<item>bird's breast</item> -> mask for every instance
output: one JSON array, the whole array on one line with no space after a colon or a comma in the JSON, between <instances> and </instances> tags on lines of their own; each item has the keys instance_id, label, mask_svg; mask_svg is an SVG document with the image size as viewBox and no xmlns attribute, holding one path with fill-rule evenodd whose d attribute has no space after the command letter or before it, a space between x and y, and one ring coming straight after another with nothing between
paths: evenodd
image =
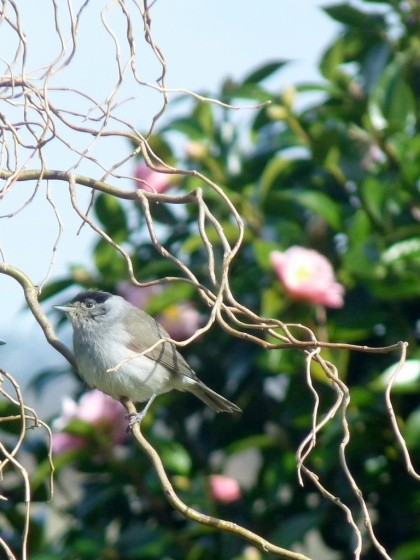
<instances>
[{"instance_id":1,"label":"bird's breast","mask_svg":"<svg viewBox=\"0 0 420 560\"><path fill-rule=\"evenodd\" d=\"M74 349L79 373L89 386L94 387L116 398L124 396L139 402L147 400L154 394L159 394L172 389L171 382L172 374L164 367L146 356L136 353L128 349L129 338L126 332L122 331L105 337L100 334L96 336L86 338L74 336Z\"/></svg>"}]
</instances>

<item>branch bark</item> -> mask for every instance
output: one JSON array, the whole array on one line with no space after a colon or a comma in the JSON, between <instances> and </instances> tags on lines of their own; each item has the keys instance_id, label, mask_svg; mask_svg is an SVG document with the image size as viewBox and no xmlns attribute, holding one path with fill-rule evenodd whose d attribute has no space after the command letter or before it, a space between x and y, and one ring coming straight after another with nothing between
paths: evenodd
<instances>
[{"instance_id":1,"label":"branch bark","mask_svg":"<svg viewBox=\"0 0 420 560\"><path fill-rule=\"evenodd\" d=\"M294 552L275 545L271 543L257 534L235 523L204 514L190 507L181 500L175 492L158 453L142 434L139 423L135 423L132 428L132 432L133 436L141 448L149 458L159 479L162 488L167 499L172 506L186 518L198 523L223 531L234 534L246 540L263 551L269 553L273 554L279 558L287 560L310 560L308 557L300 553ZM120 400L130 415L138 413L134 404L130 399L125 399Z\"/></svg>"}]
</instances>

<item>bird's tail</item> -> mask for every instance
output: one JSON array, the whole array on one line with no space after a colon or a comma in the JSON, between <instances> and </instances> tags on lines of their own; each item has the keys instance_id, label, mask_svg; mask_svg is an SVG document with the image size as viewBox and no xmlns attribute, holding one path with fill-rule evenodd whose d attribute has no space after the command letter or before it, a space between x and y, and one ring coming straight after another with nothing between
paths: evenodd
<instances>
[{"instance_id":1,"label":"bird's tail","mask_svg":"<svg viewBox=\"0 0 420 560\"><path fill-rule=\"evenodd\" d=\"M192 393L200 399L207 405L217 412L240 413L242 412L240 408L235 404L231 402L227 399L214 391L200 381L190 386L187 390Z\"/></svg>"}]
</instances>

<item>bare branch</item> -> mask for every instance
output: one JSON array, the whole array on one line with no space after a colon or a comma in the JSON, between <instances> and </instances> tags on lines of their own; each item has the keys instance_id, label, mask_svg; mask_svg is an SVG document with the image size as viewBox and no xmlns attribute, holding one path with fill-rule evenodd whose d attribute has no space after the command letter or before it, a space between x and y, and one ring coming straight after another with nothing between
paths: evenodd
<instances>
[{"instance_id":1,"label":"bare branch","mask_svg":"<svg viewBox=\"0 0 420 560\"><path fill-rule=\"evenodd\" d=\"M404 365L406 358L406 353L408 345L405 341L404 343L400 343L401 347L401 354L399 362L397 366L388 380L385 392L385 400L392 427L399 446L402 451L408 473L415 479L420 481L420 474L414 469L406 443L399 428L391 398L391 393L393 384L398 374Z\"/></svg>"},{"instance_id":2,"label":"bare branch","mask_svg":"<svg viewBox=\"0 0 420 560\"><path fill-rule=\"evenodd\" d=\"M305 555L287 550L272 544L253 532L237 524L210 516L202 513L186 505L176 494L165 471L164 467L159 455L142 434L138 423L133 425L132 432L134 437L141 448L147 455L151 461L169 503L186 518L204 525L208 526L234 534L248 541L265 552L268 552L280 558L291 560L310 560ZM130 415L138 413L135 407L130 399L123 399L122 402Z\"/></svg>"},{"instance_id":3,"label":"bare branch","mask_svg":"<svg viewBox=\"0 0 420 560\"><path fill-rule=\"evenodd\" d=\"M14 279L20 284L23 289L26 301L34 317L40 325L49 344L62 354L73 367L76 367L73 355L70 351L57 337L54 330L43 311L38 301L38 290L36 287L25 274L16 268L5 263L0 263L0 272Z\"/></svg>"}]
</instances>

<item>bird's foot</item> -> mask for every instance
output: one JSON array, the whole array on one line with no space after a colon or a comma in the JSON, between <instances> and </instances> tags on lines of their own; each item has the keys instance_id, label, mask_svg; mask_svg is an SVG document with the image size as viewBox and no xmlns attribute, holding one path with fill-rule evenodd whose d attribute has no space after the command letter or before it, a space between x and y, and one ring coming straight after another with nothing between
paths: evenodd
<instances>
[{"instance_id":1,"label":"bird's foot","mask_svg":"<svg viewBox=\"0 0 420 560\"><path fill-rule=\"evenodd\" d=\"M136 413L128 414L127 417L129 420L128 430L132 429L135 424L141 424L141 423L145 416L146 411L145 410Z\"/></svg>"},{"instance_id":2,"label":"bird's foot","mask_svg":"<svg viewBox=\"0 0 420 560\"><path fill-rule=\"evenodd\" d=\"M140 424L144 418L146 414L154 400L157 395L153 394L150 398L141 412L134 413L127 415L130 419L129 421L129 425L128 429L132 429L135 424Z\"/></svg>"}]
</instances>

